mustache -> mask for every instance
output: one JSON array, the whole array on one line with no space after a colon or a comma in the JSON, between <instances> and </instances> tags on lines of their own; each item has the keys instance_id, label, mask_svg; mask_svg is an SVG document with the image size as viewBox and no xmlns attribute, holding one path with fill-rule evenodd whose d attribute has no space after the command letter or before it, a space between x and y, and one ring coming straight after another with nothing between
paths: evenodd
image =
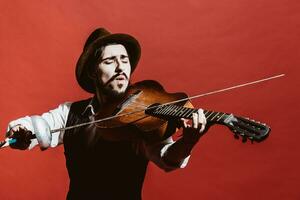
<instances>
[{"instance_id":1,"label":"mustache","mask_svg":"<svg viewBox=\"0 0 300 200\"><path fill-rule=\"evenodd\" d=\"M116 74L109 79L105 84L105 86L115 79L117 77L121 75L125 77L126 79L127 80L128 80L128 76L124 73L120 73Z\"/></svg>"}]
</instances>

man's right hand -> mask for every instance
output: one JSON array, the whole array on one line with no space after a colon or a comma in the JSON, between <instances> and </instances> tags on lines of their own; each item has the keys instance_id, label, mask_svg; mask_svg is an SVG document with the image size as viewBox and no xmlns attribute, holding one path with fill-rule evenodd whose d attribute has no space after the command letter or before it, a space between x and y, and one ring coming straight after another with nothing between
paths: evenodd
<instances>
[{"instance_id":1,"label":"man's right hand","mask_svg":"<svg viewBox=\"0 0 300 200\"><path fill-rule=\"evenodd\" d=\"M17 125L13 127L7 132L6 137L16 139L16 142L11 144L10 145L11 148L23 150L29 149L28 148L31 143L32 132L26 129L27 128L21 125Z\"/></svg>"}]
</instances>

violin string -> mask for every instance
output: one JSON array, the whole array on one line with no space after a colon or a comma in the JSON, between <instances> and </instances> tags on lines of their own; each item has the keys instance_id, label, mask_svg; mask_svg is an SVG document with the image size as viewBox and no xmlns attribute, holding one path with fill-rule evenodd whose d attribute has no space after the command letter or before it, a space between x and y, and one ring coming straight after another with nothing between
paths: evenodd
<instances>
[{"instance_id":1,"label":"violin string","mask_svg":"<svg viewBox=\"0 0 300 200\"><path fill-rule=\"evenodd\" d=\"M269 77L254 81L245 83L244 84L240 84L235 86L228 87L226 88L213 91L197 95L196 95L189 97L177 100L163 104L160 105L165 105L172 104L180 102L197 98L214 94L224 92L226 91L235 89L251 85L270 80L278 78L285 76L285 74L279 74L281 75L277 75Z\"/></svg>"},{"instance_id":2,"label":"violin string","mask_svg":"<svg viewBox=\"0 0 300 200\"><path fill-rule=\"evenodd\" d=\"M213 91L196 95L169 102L151 107L151 109L154 109L163 106L178 103L188 100L210 95L219 93L235 89L247 86L252 85L263 82L278 78L285 76L285 74L279 74L281 75L277 75L261 79L254 81L241 84ZM147 108L140 109L133 111L108 117L92 121L67 127L56 129L51 130L50 132L53 133L61 131L63 131L75 128L92 124L116 118L130 115L140 112L144 112L149 107L145 107Z\"/></svg>"}]
</instances>

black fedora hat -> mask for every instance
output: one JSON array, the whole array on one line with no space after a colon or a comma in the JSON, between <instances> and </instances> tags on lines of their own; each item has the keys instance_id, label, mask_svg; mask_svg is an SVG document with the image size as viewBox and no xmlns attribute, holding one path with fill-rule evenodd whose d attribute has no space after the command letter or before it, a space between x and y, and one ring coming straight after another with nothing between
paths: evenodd
<instances>
[{"instance_id":1,"label":"black fedora hat","mask_svg":"<svg viewBox=\"0 0 300 200\"><path fill-rule=\"evenodd\" d=\"M86 91L90 93L95 93L95 88L93 79L89 75L89 70L95 66L97 60L99 59L97 53L96 53L99 48L108 44L122 44L126 49L128 53L131 66L131 72L134 71L138 63L141 53L141 48L139 43L133 36L126 34L121 33L117 33L113 34L103 28L98 28L91 33L86 42L84 46L83 51L78 60L76 66L76 77L77 81L82 88Z\"/></svg>"}]
</instances>

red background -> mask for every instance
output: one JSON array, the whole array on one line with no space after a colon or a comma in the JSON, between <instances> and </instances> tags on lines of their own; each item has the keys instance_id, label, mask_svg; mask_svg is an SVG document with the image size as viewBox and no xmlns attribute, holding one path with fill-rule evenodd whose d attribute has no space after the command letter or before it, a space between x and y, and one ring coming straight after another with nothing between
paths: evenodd
<instances>
[{"instance_id":1,"label":"red background","mask_svg":"<svg viewBox=\"0 0 300 200\"><path fill-rule=\"evenodd\" d=\"M162 1L154 0L150 1L92 0L88 1L72 0L58 1L35 0L29 1L12 0L0 2L0 68L0 107L1 115L0 126L3 140L8 121L27 115L38 114L56 107L60 103L85 98L90 95L80 89L75 80L74 67L85 40L90 32L97 27L105 27L113 32L124 32L136 36L142 45L142 57L138 67L133 76L133 80L155 79L162 83L169 92L184 91L190 95L201 93L282 73L287 74L284 78L224 93L193 100L195 106L218 111L229 112L266 122L273 128L270 137L263 143L251 145L233 139L231 132L224 127L214 126L201 140L194 150L189 164L186 169L167 173L150 164L142 193L145 199L299 199L300 168L299 155L299 128L296 123L299 118L299 64L300 4L298 0L210 0ZM0 199L64 199L68 188L68 180L63 153L63 146L42 152L37 148L31 151L18 151L7 148L0 150Z\"/></svg>"}]
</instances>

